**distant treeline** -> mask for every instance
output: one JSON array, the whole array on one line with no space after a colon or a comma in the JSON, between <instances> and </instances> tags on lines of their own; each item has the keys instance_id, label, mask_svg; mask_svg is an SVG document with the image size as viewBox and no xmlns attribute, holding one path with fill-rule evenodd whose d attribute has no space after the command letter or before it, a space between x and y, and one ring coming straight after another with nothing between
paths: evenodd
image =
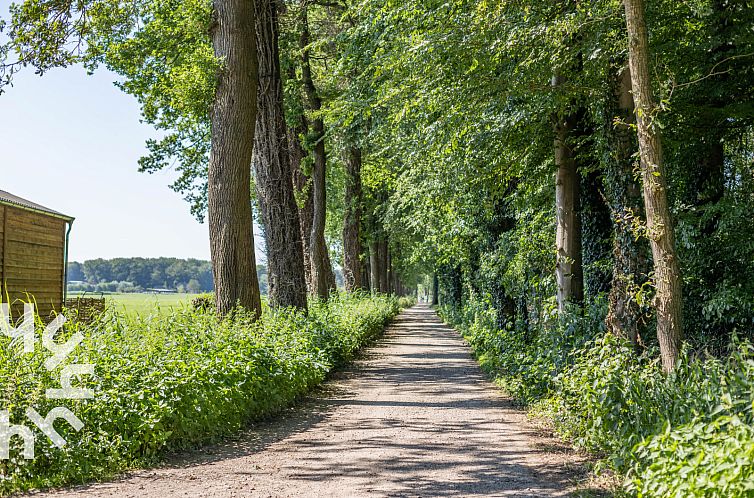
<instances>
[{"instance_id":1,"label":"distant treeline","mask_svg":"<svg viewBox=\"0 0 754 498\"><path fill-rule=\"evenodd\" d=\"M210 262L195 259L159 258L117 258L113 259L97 259L81 262L69 262L68 267L68 291L105 292L139 292L149 289L162 288L194 293L213 291L212 267ZM258 264L257 271L262 292L266 291L266 267Z\"/></svg>"}]
</instances>

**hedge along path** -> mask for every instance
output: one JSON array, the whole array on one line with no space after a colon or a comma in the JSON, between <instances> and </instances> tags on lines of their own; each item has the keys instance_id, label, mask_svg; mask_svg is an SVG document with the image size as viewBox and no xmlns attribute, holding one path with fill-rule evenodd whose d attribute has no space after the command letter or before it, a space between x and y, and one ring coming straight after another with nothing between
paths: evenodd
<instances>
[{"instance_id":1,"label":"hedge along path","mask_svg":"<svg viewBox=\"0 0 754 498\"><path fill-rule=\"evenodd\" d=\"M454 330L443 324L429 307L420 305L403 312L390 326L381 342L350 368L339 373L308 400L271 421L252 427L236 440L172 459L162 468L133 473L118 481L44 494L56 497L190 497L319 496L483 496L558 497L572 494L586 475L585 459L535 430L521 413L483 375L465 343Z\"/></svg>"}]
</instances>

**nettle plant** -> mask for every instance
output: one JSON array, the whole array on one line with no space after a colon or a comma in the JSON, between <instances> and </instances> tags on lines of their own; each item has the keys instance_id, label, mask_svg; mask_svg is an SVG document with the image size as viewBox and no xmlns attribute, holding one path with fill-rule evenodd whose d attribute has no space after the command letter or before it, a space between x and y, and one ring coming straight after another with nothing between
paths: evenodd
<instances>
[{"instance_id":1,"label":"nettle plant","mask_svg":"<svg viewBox=\"0 0 754 498\"><path fill-rule=\"evenodd\" d=\"M185 309L128 317L111 308L88 325L69 320L61 340L81 335L84 339L69 357L69 362L96 364L96 373L86 379L86 386L97 394L91 399L66 400L61 404L76 414L85 425L79 432L58 422L57 429L67 443L62 449L48 440L38 440L34 460L24 460L19 439L13 437L9 459L0 461L0 494L104 478L121 470L155 462L167 452L191 448L231 435L251 421L276 413L321 381L334 368L352 359L361 347L379 334L399 309L397 297L357 295L334 296L328 303L313 303L307 315L295 310L267 310L260 320L240 309L222 320L210 309ZM59 385L59 379L44 367L47 356L38 347L33 354L17 356L7 348L1 348L0 376L8 381L4 382L2 403L15 421L27 406L34 406L42 414L57 406L44 396L47 387Z\"/></svg>"},{"instance_id":2,"label":"nettle plant","mask_svg":"<svg viewBox=\"0 0 754 498\"><path fill-rule=\"evenodd\" d=\"M37 431L42 433L52 445L62 450L68 441L57 431L54 424L57 419L64 419L68 424L65 432L78 432L84 427L83 423L67 406L54 406L47 411L45 416L40 415L35 404L52 405L68 400L86 400L94 398L94 390L84 387L74 387L72 382L84 380L84 376L94 375L94 365L90 363L72 363L72 355L85 339L80 332L67 332L62 329L67 319L61 314L44 326L41 337L37 338L38 325L33 303L23 303L24 312L19 324L13 326L9 303L1 303L0 308L0 327L2 334L9 339L5 345L9 361L22 364L26 355L43 359L46 350L47 357L42 364L32 363L34 368L21 374L23 381L46 387L40 399L26 399L27 405L10 403L12 410L0 405L0 460L9 460L11 440L15 437L21 441L23 459L34 460L37 436L27 423L14 423L21 412ZM53 381L49 385L44 381Z\"/></svg>"}]
</instances>

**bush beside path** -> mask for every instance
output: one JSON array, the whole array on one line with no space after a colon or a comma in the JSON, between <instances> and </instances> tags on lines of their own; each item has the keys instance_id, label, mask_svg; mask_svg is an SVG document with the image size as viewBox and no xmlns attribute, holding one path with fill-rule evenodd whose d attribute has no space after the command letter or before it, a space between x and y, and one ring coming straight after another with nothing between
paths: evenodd
<instances>
[{"instance_id":1,"label":"bush beside path","mask_svg":"<svg viewBox=\"0 0 754 498\"><path fill-rule=\"evenodd\" d=\"M95 376L83 375L84 386L94 390L95 399L70 400L48 399L44 389L60 385L59 370L46 371L47 353L38 346L33 354L22 354L22 344L11 344L9 338L0 350L0 376L3 380L2 405L9 410L11 424L23 424L26 407L33 407L43 415L59 405L69 409L85 424L80 433L61 420L54 426L68 443L61 450L39 434L33 461L21 458L21 438L12 438L11 459L0 462L0 496L17 491L75 484L107 478L125 470L150 466L160 462L168 453L196 448L237 434L252 421L275 415L325 379L328 373L352 360L359 349L378 336L404 303L385 295L370 296L358 293L338 296L325 303L312 303L307 314L290 310L266 311L261 320L255 321L253 316L239 309L232 317L219 320L212 310L179 309L171 313L129 317L112 308L93 323L84 325L71 319L57 339L62 342L75 333L81 333L85 338L66 363L95 365Z\"/></svg>"}]
</instances>

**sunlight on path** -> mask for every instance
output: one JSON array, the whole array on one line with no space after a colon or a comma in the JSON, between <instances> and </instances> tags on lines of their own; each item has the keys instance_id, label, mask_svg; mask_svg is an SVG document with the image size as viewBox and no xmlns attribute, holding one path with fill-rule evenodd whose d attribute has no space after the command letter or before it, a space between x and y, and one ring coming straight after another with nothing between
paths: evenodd
<instances>
[{"instance_id":1,"label":"sunlight on path","mask_svg":"<svg viewBox=\"0 0 754 498\"><path fill-rule=\"evenodd\" d=\"M430 307L416 306L400 315L377 346L352 368L338 375L307 402L282 414L278 419L253 428L237 440L177 459L165 468L134 473L117 482L91 486L47 496L184 497L317 496L488 496L551 497L566 496L577 480L584 478L583 461L556 442L541 437L481 373L469 350L454 330L442 324Z\"/></svg>"}]
</instances>

